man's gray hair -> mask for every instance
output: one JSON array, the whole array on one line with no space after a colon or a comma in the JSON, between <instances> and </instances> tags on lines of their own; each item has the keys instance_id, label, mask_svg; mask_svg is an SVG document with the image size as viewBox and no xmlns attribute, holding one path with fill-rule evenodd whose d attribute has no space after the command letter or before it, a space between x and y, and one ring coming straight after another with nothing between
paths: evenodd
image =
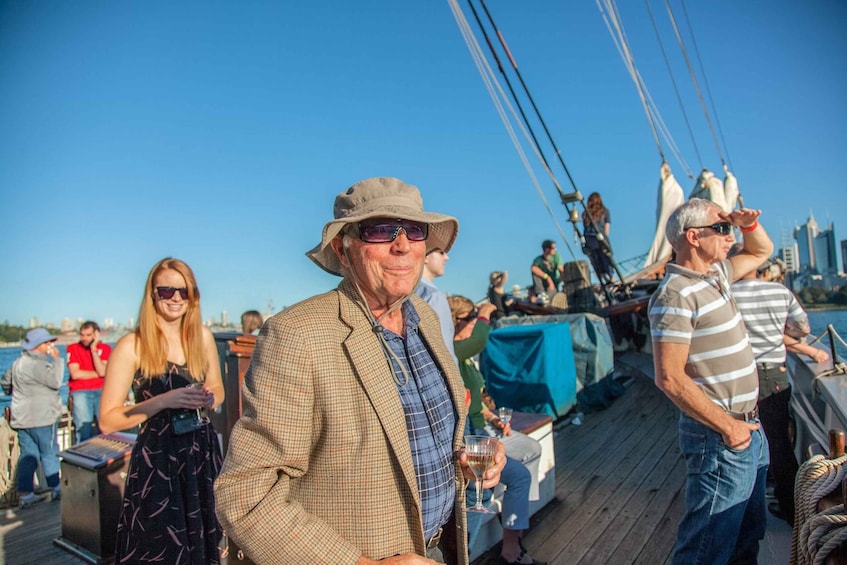
<instances>
[{"instance_id":1,"label":"man's gray hair","mask_svg":"<svg viewBox=\"0 0 847 565\"><path fill-rule=\"evenodd\" d=\"M697 198L692 198L678 207L670 216L665 228L665 234L669 242L674 250L679 251L678 247L683 241L683 235L687 228L698 226L704 226L710 222L709 218L713 210L718 205L708 200Z\"/></svg>"}]
</instances>

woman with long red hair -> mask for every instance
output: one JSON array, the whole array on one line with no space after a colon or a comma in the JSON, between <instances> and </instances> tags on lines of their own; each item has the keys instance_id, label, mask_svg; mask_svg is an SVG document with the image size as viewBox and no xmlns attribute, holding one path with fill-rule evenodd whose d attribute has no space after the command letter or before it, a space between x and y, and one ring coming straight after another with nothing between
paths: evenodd
<instances>
[{"instance_id":1,"label":"woman with long red hair","mask_svg":"<svg viewBox=\"0 0 847 565\"><path fill-rule=\"evenodd\" d=\"M141 426L131 455L116 539L116 563L219 563L218 543L221 538L221 530L215 514L213 483L221 467L222 458L216 432L201 412L218 406L225 399L214 336L201 322L200 295L194 274L188 265L178 259L166 258L155 264L147 277L136 330L117 341L107 367L99 414L99 428L105 433ZM135 403L126 403L130 390L134 395Z\"/></svg>"}]
</instances>

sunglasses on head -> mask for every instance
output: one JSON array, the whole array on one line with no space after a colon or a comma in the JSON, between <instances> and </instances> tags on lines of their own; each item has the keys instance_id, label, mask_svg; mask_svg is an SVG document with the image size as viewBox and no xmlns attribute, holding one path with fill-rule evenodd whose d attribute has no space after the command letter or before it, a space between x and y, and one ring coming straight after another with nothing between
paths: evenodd
<instances>
[{"instance_id":1,"label":"sunglasses on head","mask_svg":"<svg viewBox=\"0 0 847 565\"><path fill-rule=\"evenodd\" d=\"M702 229L709 228L714 230L723 236L729 235L732 230L732 225L728 222L721 222L706 226L691 226L685 229Z\"/></svg>"},{"instance_id":2,"label":"sunglasses on head","mask_svg":"<svg viewBox=\"0 0 847 565\"><path fill-rule=\"evenodd\" d=\"M464 316L462 317L458 317L457 320L461 322L469 322L477 318L478 316L478 311L476 308Z\"/></svg>"},{"instance_id":3,"label":"sunglasses on head","mask_svg":"<svg viewBox=\"0 0 847 565\"><path fill-rule=\"evenodd\" d=\"M189 292L187 287L176 288L174 287L166 287L160 286L155 289L157 294L159 298L164 300L171 299L177 291L183 300L188 300L189 296Z\"/></svg>"},{"instance_id":4,"label":"sunglasses on head","mask_svg":"<svg viewBox=\"0 0 847 565\"><path fill-rule=\"evenodd\" d=\"M414 242L425 241L428 236L428 224L410 220L377 218L375 219L367 220L351 225L350 234L367 243L385 243L395 241L402 229L408 240Z\"/></svg>"}]
</instances>

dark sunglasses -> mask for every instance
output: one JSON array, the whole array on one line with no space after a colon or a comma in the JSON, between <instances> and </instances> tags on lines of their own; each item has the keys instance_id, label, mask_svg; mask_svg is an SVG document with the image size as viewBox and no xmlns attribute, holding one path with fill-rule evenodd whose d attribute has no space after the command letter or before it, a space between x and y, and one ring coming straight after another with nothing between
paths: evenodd
<instances>
[{"instance_id":1,"label":"dark sunglasses","mask_svg":"<svg viewBox=\"0 0 847 565\"><path fill-rule=\"evenodd\" d=\"M478 311L476 308L464 316L462 317L457 318L458 321L463 322L469 322L477 318L478 316Z\"/></svg>"},{"instance_id":2,"label":"dark sunglasses","mask_svg":"<svg viewBox=\"0 0 847 565\"><path fill-rule=\"evenodd\" d=\"M395 241L402 228L408 240L414 242L425 241L428 236L428 224L409 220L377 218L378 219L366 220L350 226L349 233L367 243L385 243Z\"/></svg>"},{"instance_id":3,"label":"dark sunglasses","mask_svg":"<svg viewBox=\"0 0 847 565\"><path fill-rule=\"evenodd\" d=\"M691 226L685 229L702 229L709 228L714 230L724 237L730 234L732 230L732 225L728 222L721 222L706 226Z\"/></svg>"},{"instance_id":4,"label":"dark sunglasses","mask_svg":"<svg viewBox=\"0 0 847 565\"><path fill-rule=\"evenodd\" d=\"M160 286L155 289L157 294L159 298L164 300L171 299L177 291L183 300L188 300L189 296L188 288L184 287L180 288L170 287L164 287Z\"/></svg>"}]
</instances>

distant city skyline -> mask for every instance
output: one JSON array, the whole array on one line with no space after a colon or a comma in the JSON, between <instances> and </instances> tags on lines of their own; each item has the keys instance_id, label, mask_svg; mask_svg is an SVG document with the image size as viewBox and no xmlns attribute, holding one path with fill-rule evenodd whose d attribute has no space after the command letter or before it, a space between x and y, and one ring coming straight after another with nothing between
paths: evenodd
<instances>
[{"instance_id":1,"label":"distant city skyline","mask_svg":"<svg viewBox=\"0 0 847 565\"><path fill-rule=\"evenodd\" d=\"M847 264L847 240L840 241L842 267L839 266L839 246L834 222L830 222L825 228L821 229L811 210L806 222L795 227L790 241L783 240L777 247L777 254L785 262L788 276L786 282L795 292L807 286L815 286L828 290L842 286L845 282L843 265Z\"/></svg>"}]
</instances>

